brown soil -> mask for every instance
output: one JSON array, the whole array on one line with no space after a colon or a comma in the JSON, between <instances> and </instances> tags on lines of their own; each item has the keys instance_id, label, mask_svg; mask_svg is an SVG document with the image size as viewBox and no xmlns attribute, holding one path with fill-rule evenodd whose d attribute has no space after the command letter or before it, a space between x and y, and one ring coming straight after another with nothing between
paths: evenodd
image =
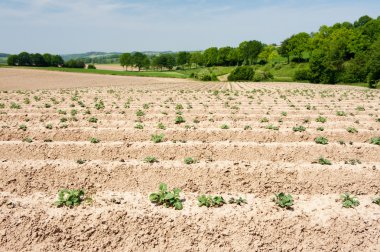
<instances>
[{"instance_id":1,"label":"brown soil","mask_svg":"<svg viewBox=\"0 0 380 252\"><path fill-rule=\"evenodd\" d=\"M360 88L289 83L209 83L172 79L107 76L0 68L0 122L0 251L274 251L379 251L380 207L370 201L380 195L380 146L369 143L369 139L380 136L380 91ZM185 209L179 211L152 204L148 198L150 193L158 190L159 182L166 182L170 188L180 187ZM82 188L94 201L74 208L58 208L54 205L58 190L63 188L75 189ZM245 197L249 203L242 206L228 204L218 208L197 207L197 197L202 194L222 195L227 201L230 197ZM278 208L271 200L274 194L280 192L291 193L296 201L292 210ZM361 205L352 209L343 208L338 196L345 191L358 197ZM181 104L185 124L176 124L177 104ZM164 142L156 144L151 141L151 134L165 134ZM327 145L316 144L313 139L322 135L330 141ZM144 163L143 158L154 155L160 162L153 164ZM331 160L332 165L322 165L315 162L321 157ZM186 157L194 157L198 162L191 165L183 164ZM293 127L301 125L307 129L303 132L294 132ZM97 110L95 106L102 99L105 108ZM93 136L101 142L94 145L88 140ZM140 109L146 113L139 118L135 112ZM325 123L315 121L320 116L327 118ZM348 133L348 127L354 127L358 133ZM21 105L19 109L11 108L12 102ZM159 121L165 125L167 129L158 129ZM346 116L337 116L336 111L344 111ZM97 123L88 122L91 117L97 118ZM140 120L143 129L134 128ZM267 129L270 125L277 126L279 130ZM229 129L220 129L223 124L229 125ZM34 142L26 143L25 138L31 138ZM84 164L77 164L78 159L85 160ZM25 131L19 128L21 124L27 127ZM53 129L45 128L50 123Z\"/></svg>"}]
</instances>

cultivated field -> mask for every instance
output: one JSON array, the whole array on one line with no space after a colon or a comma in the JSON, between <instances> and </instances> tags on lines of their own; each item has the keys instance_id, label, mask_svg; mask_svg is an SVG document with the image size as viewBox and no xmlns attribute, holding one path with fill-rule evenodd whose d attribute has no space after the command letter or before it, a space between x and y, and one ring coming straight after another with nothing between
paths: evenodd
<instances>
[{"instance_id":1,"label":"cultivated field","mask_svg":"<svg viewBox=\"0 0 380 252\"><path fill-rule=\"evenodd\" d=\"M375 144L380 134L380 91L360 88L289 83L204 83L185 80L87 75L38 71L5 73L0 69L0 89L9 90L0 94L0 251L220 251L378 251L380 242L380 206L371 202L380 195L380 146ZM183 211L156 205L149 201L149 194L157 191L160 182L166 182L170 188L177 187L182 189ZM58 189L83 189L92 200L73 208L55 206ZM244 197L248 204L226 204L220 207L198 207L196 198L202 194L223 196L226 201L233 197ZM294 203L292 209L281 208L271 201L274 195L281 192L293 194ZM346 192L355 195L360 202L359 207L343 208L339 195ZM162 142L154 143L151 136L163 134ZM327 138L328 144L319 144L314 141L319 137ZM192 164L185 164L184 159L191 157L196 161ZM149 163L143 160L154 156L158 162ZM55 81L60 89L35 89L52 87ZM62 89L64 82L69 80L67 88Z\"/></svg>"}]
</instances>

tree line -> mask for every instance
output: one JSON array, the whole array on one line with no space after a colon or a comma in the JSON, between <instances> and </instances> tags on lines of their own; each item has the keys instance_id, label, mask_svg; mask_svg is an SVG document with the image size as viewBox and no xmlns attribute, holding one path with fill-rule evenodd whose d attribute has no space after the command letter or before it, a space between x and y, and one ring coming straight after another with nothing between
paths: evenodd
<instances>
[{"instance_id":1,"label":"tree line","mask_svg":"<svg viewBox=\"0 0 380 252\"><path fill-rule=\"evenodd\" d=\"M63 59L60 55L54 55L47 53L43 54L37 53L20 52L22 53L7 56L7 64L11 66L22 66L45 67L57 67L80 68L85 68L85 64L83 60L77 60L73 59L66 62Z\"/></svg>"},{"instance_id":2,"label":"tree line","mask_svg":"<svg viewBox=\"0 0 380 252\"><path fill-rule=\"evenodd\" d=\"M120 64L127 69L131 67L139 70L144 69L170 70L197 67L230 66L250 66L258 64L263 65L275 65L279 59L284 58L288 64L293 63L303 63L302 68L295 73L294 79L318 83L327 83L332 84L341 83L367 82L374 86L380 79L380 17L374 19L368 16L363 16L353 23L348 22L338 23L331 26L321 26L318 32L309 33L301 32L283 40L280 45L272 44L268 45L256 40L241 42L238 47L211 47L203 51L191 52L182 52L149 56L140 52L130 53L125 53L120 56Z\"/></svg>"}]
</instances>

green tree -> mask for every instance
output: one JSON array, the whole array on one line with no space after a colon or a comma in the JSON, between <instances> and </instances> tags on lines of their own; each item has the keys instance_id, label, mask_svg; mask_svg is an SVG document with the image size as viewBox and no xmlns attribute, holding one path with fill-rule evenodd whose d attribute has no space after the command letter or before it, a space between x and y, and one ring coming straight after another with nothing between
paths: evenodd
<instances>
[{"instance_id":1,"label":"green tree","mask_svg":"<svg viewBox=\"0 0 380 252\"><path fill-rule=\"evenodd\" d=\"M176 56L176 60L177 64L181 66L185 66L189 64L190 62L191 54L189 52L181 51L182 52L178 52Z\"/></svg>"},{"instance_id":2,"label":"green tree","mask_svg":"<svg viewBox=\"0 0 380 252\"><path fill-rule=\"evenodd\" d=\"M122 53L124 54L120 55L120 65L127 70L128 66L131 66L132 64L132 57L130 53Z\"/></svg>"},{"instance_id":3,"label":"green tree","mask_svg":"<svg viewBox=\"0 0 380 252\"><path fill-rule=\"evenodd\" d=\"M192 52L190 58L190 64L193 65L193 64L197 66L195 67L204 66L205 62L203 54L200 52Z\"/></svg>"},{"instance_id":4,"label":"green tree","mask_svg":"<svg viewBox=\"0 0 380 252\"><path fill-rule=\"evenodd\" d=\"M52 55L51 58L50 66L52 66L57 67L62 66L64 65L64 61L62 57L59 55Z\"/></svg>"},{"instance_id":5,"label":"green tree","mask_svg":"<svg viewBox=\"0 0 380 252\"><path fill-rule=\"evenodd\" d=\"M30 66L31 64L30 54L26 52L21 52L18 56L18 65L21 66Z\"/></svg>"},{"instance_id":6,"label":"green tree","mask_svg":"<svg viewBox=\"0 0 380 252\"><path fill-rule=\"evenodd\" d=\"M206 49L203 53L205 65L208 67L217 65L218 59L218 48L214 47L212 47L207 49Z\"/></svg>"},{"instance_id":7,"label":"green tree","mask_svg":"<svg viewBox=\"0 0 380 252\"><path fill-rule=\"evenodd\" d=\"M256 63L259 53L260 54L264 47L264 44L259 41L255 40L251 41L245 41L241 43L240 44L238 48L239 52L240 58L246 66L247 65L251 65L254 63Z\"/></svg>"},{"instance_id":8,"label":"green tree","mask_svg":"<svg viewBox=\"0 0 380 252\"><path fill-rule=\"evenodd\" d=\"M148 59L147 55L144 54L140 52L136 52L132 54L131 59L132 57L131 62L133 66L138 68L138 71L141 71L142 67L143 68L149 67L150 63L149 59Z\"/></svg>"},{"instance_id":9,"label":"green tree","mask_svg":"<svg viewBox=\"0 0 380 252\"><path fill-rule=\"evenodd\" d=\"M46 64L46 63L43 56L41 54L37 53L35 54L30 54L30 61L31 65L39 67L47 65Z\"/></svg>"},{"instance_id":10,"label":"green tree","mask_svg":"<svg viewBox=\"0 0 380 252\"><path fill-rule=\"evenodd\" d=\"M18 59L18 55L9 55L7 59L7 64L10 66L15 66L19 64Z\"/></svg>"}]
</instances>

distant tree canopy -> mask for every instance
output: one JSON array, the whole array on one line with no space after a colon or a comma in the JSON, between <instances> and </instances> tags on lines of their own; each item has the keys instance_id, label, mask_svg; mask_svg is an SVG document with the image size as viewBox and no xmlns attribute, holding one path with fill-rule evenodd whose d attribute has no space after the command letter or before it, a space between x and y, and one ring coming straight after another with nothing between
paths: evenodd
<instances>
[{"instance_id":1,"label":"distant tree canopy","mask_svg":"<svg viewBox=\"0 0 380 252\"><path fill-rule=\"evenodd\" d=\"M20 54L16 55L9 55L7 61L8 65L15 66L27 66L44 67L53 66L57 67L59 66L63 66L64 62L61 56L48 54L46 53L42 55L38 53L34 54L30 54L26 52L21 52Z\"/></svg>"}]
</instances>

